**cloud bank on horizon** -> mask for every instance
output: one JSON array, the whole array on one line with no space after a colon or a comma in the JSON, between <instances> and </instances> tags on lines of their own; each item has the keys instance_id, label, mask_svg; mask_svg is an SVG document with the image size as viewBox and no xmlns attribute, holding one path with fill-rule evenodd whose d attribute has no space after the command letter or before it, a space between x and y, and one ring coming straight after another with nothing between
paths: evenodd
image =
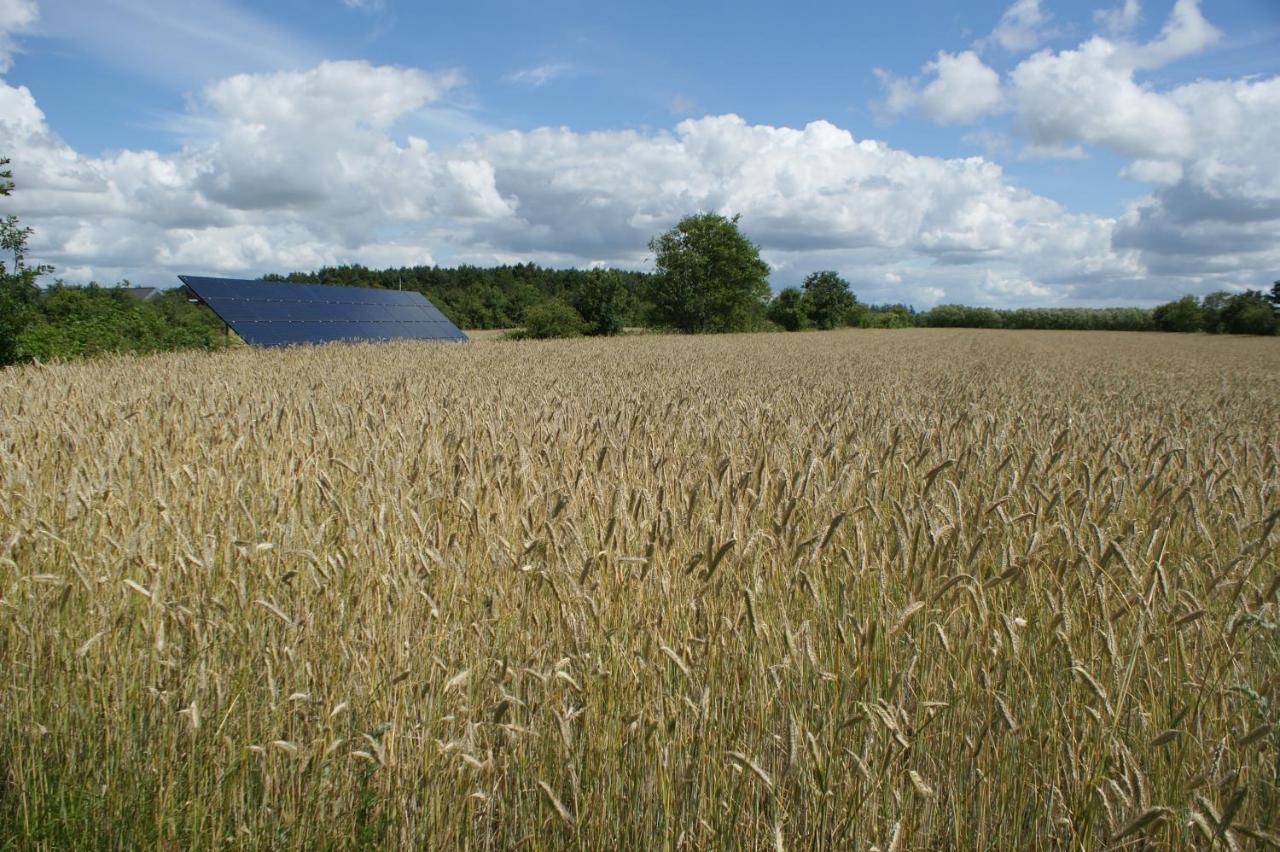
<instances>
[{"instance_id":1,"label":"cloud bank on horizon","mask_svg":"<svg viewBox=\"0 0 1280 852\"><path fill-rule=\"evenodd\" d=\"M23 38L39 24L36 0L0 0L0 156L11 156L20 190L0 204L35 229L31 254L69 280L167 284L179 272L249 275L353 262L375 266L533 261L545 264L645 266L648 239L691 211L741 213L743 227L773 267L776 287L817 269L838 269L865 300L991 304L1141 304L1214 290L1267 285L1280 268L1280 75L1156 83L1160 69L1212 49L1223 37L1194 0L1176 0L1155 37L1143 41L1132 36L1143 9L1133 0L1096 10L1093 33L1065 48L1052 11L1037 0L1015 0L988 35L953 53L942 49L910 75L876 69L881 89L874 109L883 118L965 128L995 144L987 155L949 158L914 154L821 119L799 127L753 124L733 113L686 118L670 129L494 129L478 122L461 139L435 142L430 131L468 88L467 68L416 68L349 59L213 78L190 97L175 150L132 148L88 154L65 142L39 105L39 92L1 76L23 61ZM1076 211L1013 180L997 155L1062 163L1097 154L1117 158L1122 179L1144 184L1118 216ZM509 73L503 82L550 87L569 65L552 62ZM385 5L343 2L365 10Z\"/></svg>"}]
</instances>

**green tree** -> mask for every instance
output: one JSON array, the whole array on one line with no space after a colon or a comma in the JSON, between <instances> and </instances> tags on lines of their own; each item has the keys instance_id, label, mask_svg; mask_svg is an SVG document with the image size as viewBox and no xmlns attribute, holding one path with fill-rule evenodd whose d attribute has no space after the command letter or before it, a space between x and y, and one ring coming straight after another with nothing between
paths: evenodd
<instances>
[{"instance_id":1,"label":"green tree","mask_svg":"<svg viewBox=\"0 0 1280 852\"><path fill-rule=\"evenodd\" d=\"M560 298L551 298L525 309L523 316L524 326L523 330L514 336L521 338L543 339L562 337L573 337L581 335L585 325L582 317L574 307Z\"/></svg>"},{"instance_id":2,"label":"green tree","mask_svg":"<svg viewBox=\"0 0 1280 852\"><path fill-rule=\"evenodd\" d=\"M984 307L974 307L952 304L937 305L921 316L921 325L932 327L1001 328L1002 324L1000 313L993 309Z\"/></svg>"},{"instance_id":3,"label":"green tree","mask_svg":"<svg viewBox=\"0 0 1280 852\"><path fill-rule=\"evenodd\" d=\"M1275 334L1280 323L1272 306L1265 294L1255 290L1248 290L1232 297L1223 309L1221 315L1222 325L1225 331L1232 334L1267 335Z\"/></svg>"},{"instance_id":4,"label":"green tree","mask_svg":"<svg viewBox=\"0 0 1280 852\"><path fill-rule=\"evenodd\" d=\"M618 270L594 269L586 273L569 300L584 322L584 332L591 335L616 335L622 331L625 318L630 308L630 296L624 276Z\"/></svg>"},{"instance_id":5,"label":"green tree","mask_svg":"<svg viewBox=\"0 0 1280 852\"><path fill-rule=\"evenodd\" d=\"M1162 331L1175 332L1191 332L1203 330L1206 314L1195 296L1188 295L1179 300L1158 306L1153 310L1152 317L1155 326Z\"/></svg>"},{"instance_id":6,"label":"green tree","mask_svg":"<svg viewBox=\"0 0 1280 852\"><path fill-rule=\"evenodd\" d=\"M1224 333L1223 314L1233 295L1225 291L1216 291L1203 297L1201 305L1204 317L1204 331L1213 334Z\"/></svg>"},{"instance_id":7,"label":"green tree","mask_svg":"<svg viewBox=\"0 0 1280 852\"><path fill-rule=\"evenodd\" d=\"M5 258L0 258L0 365L10 364L22 359L22 354L18 344L19 336L30 320L39 291L36 282L38 276L53 269L47 266L28 267L25 263L26 244L32 229L21 227L17 215L10 215L0 220L0 251L12 255L12 264L7 266ZM9 196L15 188L8 158L0 158L0 196Z\"/></svg>"},{"instance_id":8,"label":"green tree","mask_svg":"<svg viewBox=\"0 0 1280 852\"><path fill-rule=\"evenodd\" d=\"M844 325L856 301L848 282L833 271L826 270L812 273L804 279L802 286L807 303L809 318L813 326L820 329L831 329Z\"/></svg>"},{"instance_id":9,"label":"green tree","mask_svg":"<svg viewBox=\"0 0 1280 852\"><path fill-rule=\"evenodd\" d=\"M687 216L671 229L651 240L648 246L655 256L656 274L651 284L652 310L657 323L686 333L740 331L760 327L770 291L767 281L770 267L760 258L758 248L739 232L737 215L730 219L712 212Z\"/></svg>"},{"instance_id":10,"label":"green tree","mask_svg":"<svg viewBox=\"0 0 1280 852\"><path fill-rule=\"evenodd\" d=\"M1275 281L1267 297L1275 310L1280 311L1280 281Z\"/></svg>"},{"instance_id":11,"label":"green tree","mask_svg":"<svg viewBox=\"0 0 1280 852\"><path fill-rule=\"evenodd\" d=\"M853 327L865 328L870 327L871 317L870 307L857 301L853 306L846 316L846 325Z\"/></svg>"},{"instance_id":12,"label":"green tree","mask_svg":"<svg viewBox=\"0 0 1280 852\"><path fill-rule=\"evenodd\" d=\"M869 316L864 327L896 329L913 327L915 323L914 314L908 306L899 304L872 306Z\"/></svg>"},{"instance_id":13,"label":"green tree","mask_svg":"<svg viewBox=\"0 0 1280 852\"><path fill-rule=\"evenodd\" d=\"M797 331L809 326L809 308L805 296L798 288L788 287L779 292L770 303L767 310L767 318L771 321L787 331Z\"/></svg>"},{"instance_id":14,"label":"green tree","mask_svg":"<svg viewBox=\"0 0 1280 852\"><path fill-rule=\"evenodd\" d=\"M115 352L143 353L190 349L218 349L227 346L221 323L208 308L189 303L179 289L170 290L146 302L130 298L120 287L70 286L56 282L44 290L30 312L27 323L17 336L19 357L46 360L88 357Z\"/></svg>"}]
</instances>

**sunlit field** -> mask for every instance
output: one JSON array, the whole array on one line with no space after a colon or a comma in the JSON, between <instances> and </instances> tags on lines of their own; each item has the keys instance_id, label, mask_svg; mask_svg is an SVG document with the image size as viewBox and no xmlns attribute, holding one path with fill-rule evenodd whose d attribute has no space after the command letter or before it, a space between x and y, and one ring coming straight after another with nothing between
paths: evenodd
<instances>
[{"instance_id":1,"label":"sunlit field","mask_svg":"<svg viewBox=\"0 0 1280 852\"><path fill-rule=\"evenodd\" d=\"M350 346L124 358L0 371L0 848L561 848L943 848L1266 847L1280 822L1280 340L1187 335L917 330Z\"/></svg>"}]
</instances>

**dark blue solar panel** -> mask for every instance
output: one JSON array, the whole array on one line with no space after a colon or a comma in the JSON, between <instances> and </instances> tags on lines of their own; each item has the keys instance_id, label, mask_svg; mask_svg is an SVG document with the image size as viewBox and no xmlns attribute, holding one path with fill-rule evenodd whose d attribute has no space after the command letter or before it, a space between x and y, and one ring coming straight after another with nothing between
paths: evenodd
<instances>
[{"instance_id":1,"label":"dark blue solar panel","mask_svg":"<svg viewBox=\"0 0 1280 852\"><path fill-rule=\"evenodd\" d=\"M187 276L179 276L185 285L249 344L263 346L279 346L303 343L320 343L345 340L378 340L403 339L464 341L469 339L419 292Z\"/></svg>"}]
</instances>

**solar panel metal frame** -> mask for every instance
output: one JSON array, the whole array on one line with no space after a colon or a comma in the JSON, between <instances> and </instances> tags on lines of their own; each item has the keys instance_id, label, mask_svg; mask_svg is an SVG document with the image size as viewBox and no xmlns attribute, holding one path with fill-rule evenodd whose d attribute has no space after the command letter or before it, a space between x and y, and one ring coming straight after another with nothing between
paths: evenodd
<instances>
[{"instance_id":1,"label":"solar panel metal frame","mask_svg":"<svg viewBox=\"0 0 1280 852\"><path fill-rule=\"evenodd\" d=\"M249 345L268 347L347 341L380 341L400 339L465 341L469 338L419 291L409 291L179 275L185 286Z\"/></svg>"}]
</instances>

